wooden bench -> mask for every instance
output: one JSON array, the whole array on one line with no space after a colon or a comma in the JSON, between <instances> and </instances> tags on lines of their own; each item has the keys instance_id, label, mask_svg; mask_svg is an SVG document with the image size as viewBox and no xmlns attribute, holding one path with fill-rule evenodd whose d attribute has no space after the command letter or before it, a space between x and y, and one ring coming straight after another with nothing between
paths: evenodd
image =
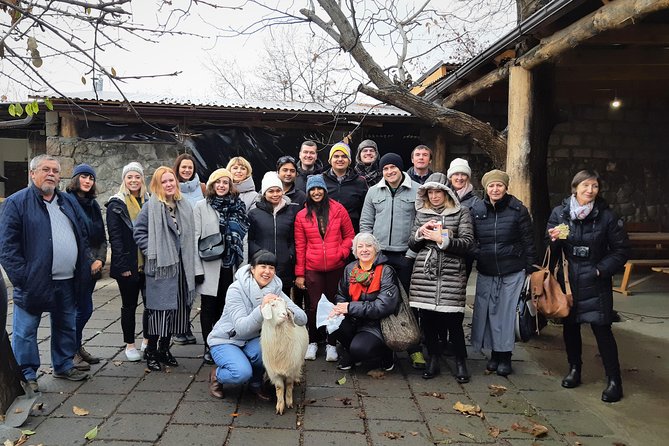
<instances>
[{"instance_id":1,"label":"wooden bench","mask_svg":"<svg viewBox=\"0 0 669 446\"><path fill-rule=\"evenodd\" d=\"M652 267L651 269L654 271L662 273L669 274L669 267Z\"/></svg>"},{"instance_id":2,"label":"wooden bench","mask_svg":"<svg viewBox=\"0 0 669 446\"><path fill-rule=\"evenodd\" d=\"M619 287L613 287L613 291L620 293L626 296L632 295L631 288L653 277L653 274L647 275L630 283L631 274L635 266L642 266L654 268L661 267L665 267L669 266L669 259L633 259L626 262L623 276L621 284Z\"/></svg>"}]
</instances>

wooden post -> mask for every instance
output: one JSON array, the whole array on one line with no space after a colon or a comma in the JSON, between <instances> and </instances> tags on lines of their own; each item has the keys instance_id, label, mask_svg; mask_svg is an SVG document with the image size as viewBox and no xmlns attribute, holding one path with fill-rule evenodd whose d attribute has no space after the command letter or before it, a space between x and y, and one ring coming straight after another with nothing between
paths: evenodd
<instances>
[{"instance_id":1,"label":"wooden post","mask_svg":"<svg viewBox=\"0 0 669 446\"><path fill-rule=\"evenodd\" d=\"M532 205L531 196L531 176L530 167L531 131L533 112L533 76L531 72L521 67L512 67L510 71L509 83L508 128L508 139L506 163L506 170L510 178L509 192L522 201L529 209Z\"/></svg>"}]
</instances>

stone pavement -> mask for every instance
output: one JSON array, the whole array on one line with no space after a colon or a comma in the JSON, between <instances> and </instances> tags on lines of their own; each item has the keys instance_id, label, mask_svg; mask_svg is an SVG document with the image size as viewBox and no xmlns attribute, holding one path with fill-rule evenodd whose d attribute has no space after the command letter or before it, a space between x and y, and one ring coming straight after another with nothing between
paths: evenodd
<instances>
[{"instance_id":1,"label":"stone pavement","mask_svg":"<svg viewBox=\"0 0 669 446\"><path fill-rule=\"evenodd\" d=\"M317 360L306 364L305 381L294 390L297 407L280 416L274 414L274 403L259 402L243 389L227 389L224 401L209 397L206 380L210 367L202 364L202 346L199 332L197 345L175 346L171 349L181 365L166 372L147 373L144 362L132 363L125 361L120 324L120 297L114 280L102 279L94 295L95 310L84 334L88 351L102 358L101 364L92 366L92 379L85 382L71 382L52 378L49 366L49 317L45 314L39 332L41 358L44 362L38 382L42 392L41 405L35 407L23 428L35 431L26 444L61 445L250 445L271 443L277 445L428 445L432 444L567 445L590 445L635 444L613 425L594 410L590 410L576 400L578 393L560 388L560 373L548 372L532 359L524 345L518 345L513 364L514 372L508 379L484 373L485 357L470 352L469 369L473 377L470 383L459 386L449 372L452 357L444 360L441 377L423 381L420 372L410 368L405 355L400 355L395 370L377 378L368 375L366 370L338 371L333 364L324 362L322 350ZM452 408L456 402L480 406L484 417L462 415ZM535 423L546 426L547 434L537 439L517 427L531 428ZM491 395L490 385L504 386L507 390L499 396ZM97 425L99 434L92 442L83 436ZM88 416L78 416L72 412L74 406L89 410ZM199 321L194 317L194 328L199 330Z\"/></svg>"}]
</instances>

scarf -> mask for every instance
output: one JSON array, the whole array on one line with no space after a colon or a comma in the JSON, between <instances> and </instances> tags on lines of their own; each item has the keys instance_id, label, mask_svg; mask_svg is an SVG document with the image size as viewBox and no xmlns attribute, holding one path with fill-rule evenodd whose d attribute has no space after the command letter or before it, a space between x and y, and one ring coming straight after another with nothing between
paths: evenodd
<instances>
[{"instance_id":1,"label":"scarf","mask_svg":"<svg viewBox=\"0 0 669 446\"><path fill-rule=\"evenodd\" d=\"M349 293L353 301L359 301L360 298L363 292L369 294L380 291L383 265L377 265L373 271L367 271L361 268L358 263L352 270L349 277Z\"/></svg>"},{"instance_id":2,"label":"scarf","mask_svg":"<svg viewBox=\"0 0 669 446\"><path fill-rule=\"evenodd\" d=\"M592 210L594 206L594 200L584 205L580 205L576 199L576 198L573 194L570 199L570 218L573 220L583 220L589 215Z\"/></svg>"},{"instance_id":3,"label":"scarf","mask_svg":"<svg viewBox=\"0 0 669 446\"><path fill-rule=\"evenodd\" d=\"M100 208L94 198L85 197L81 197L77 194L74 194L80 206L84 212L86 219L86 227L88 228L89 240L89 245L93 248L98 248L105 240L105 231Z\"/></svg>"},{"instance_id":4,"label":"scarf","mask_svg":"<svg viewBox=\"0 0 669 446\"><path fill-rule=\"evenodd\" d=\"M354 167L354 171L360 176L362 176L370 187L380 181L382 174L379 169L379 161L377 158L372 164L368 165L361 163L357 163Z\"/></svg>"},{"instance_id":5,"label":"scarf","mask_svg":"<svg viewBox=\"0 0 669 446\"><path fill-rule=\"evenodd\" d=\"M135 197L131 194L125 194L123 198L126 205L131 222L134 222L141 210L141 208L145 201L145 196L139 199ZM138 270L141 271L143 270L144 260L143 254L138 247Z\"/></svg>"},{"instance_id":6,"label":"scarf","mask_svg":"<svg viewBox=\"0 0 669 446\"><path fill-rule=\"evenodd\" d=\"M148 243L146 261L149 270L155 270L155 278L164 279L177 277L182 263L188 287L187 302L192 302L195 285L194 281L195 275L194 263L196 254L195 252L194 221L192 208L186 200L177 200L174 204L174 210L176 225L180 229L179 242L179 247L177 247L169 221L173 218L167 213L166 204L151 196L148 202Z\"/></svg>"},{"instance_id":7,"label":"scarf","mask_svg":"<svg viewBox=\"0 0 669 446\"><path fill-rule=\"evenodd\" d=\"M473 191L473 186L472 184L468 182L466 186L457 191L456 190L457 197L458 195L459 200L461 200L469 193Z\"/></svg>"},{"instance_id":8,"label":"scarf","mask_svg":"<svg viewBox=\"0 0 669 446\"><path fill-rule=\"evenodd\" d=\"M199 177L196 173L191 180L182 182L179 183L180 190L183 196L193 205L204 198L202 191L202 184L200 181Z\"/></svg>"},{"instance_id":9,"label":"scarf","mask_svg":"<svg viewBox=\"0 0 669 446\"><path fill-rule=\"evenodd\" d=\"M249 226L249 221L246 212L246 206L240 198L228 194L222 197L216 196L209 200L211 207L219 213L219 229L225 241L225 250L222 257L222 267L227 268L236 267L240 265L243 260L243 240L247 233Z\"/></svg>"}]
</instances>

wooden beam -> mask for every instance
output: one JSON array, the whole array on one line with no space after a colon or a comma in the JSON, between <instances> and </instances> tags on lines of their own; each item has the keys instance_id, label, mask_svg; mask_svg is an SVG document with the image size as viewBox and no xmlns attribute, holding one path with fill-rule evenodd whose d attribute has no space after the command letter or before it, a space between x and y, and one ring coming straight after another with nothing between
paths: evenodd
<instances>
[{"instance_id":1,"label":"wooden beam","mask_svg":"<svg viewBox=\"0 0 669 446\"><path fill-rule=\"evenodd\" d=\"M571 66L583 66L604 65L627 66L631 65L642 66L664 66L669 65L669 51L661 47L614 47L606 48L594 47L582 47L566 53L558 59L558 66L562 67Z\"/></svg>"},{"instance_id":2,"label":"wooden beam","mask_svg":"<svg viewBox=\"0 0 669 446\"><path fill-rule=\"evenodd\" d=\"M628 27L620 29L605 31L596 36L593 36L588 43L599 44L606 44L641 45L656 45L669 44L669 28L666 24L648 23L639 23L632 27Z\"/></svg>"},{"instance_id":3,"label":"wooden beam","mask_svg":"<svg viewBox=\"0 0 669 446\"><path fill-rule=\"evenodd\" d=\"M531 189L530 166L531 134L533 94L533 83L532 72L521 67L511 67L509 78L508 127L506 166L506 171L511 179L509 191L529 207L531 206Z\"/></svg>"},{"instance_id":4,"label":"wooden beam","mask_svg":"<svg viewBox=\"0 0 669 446\"><path fill-rule=\"evenodd\" d=\"M573 48L606 31L621 29L638 21L649 14L660 11L669 9L669 0L617 0L601 7L596 11L582 18L552 35L541 40L539 44L520 57L509 63L530 70L555 58ZM463 88L468 88L469 95L461 94L454 98L457 92L447 97L443 102L445 107L451 107L476 95L486 88L509 76L501 68L492 72L490 76L485 76L471 83Z\"/></svg>"},{"instance_id":5,"label":"wooden beam","mask_svg":"<svg viewBox=\"0 0 669 446\"><path fill-rule=\"evenodd\" d=\"M644 67L634 66L598 65L599 66L558 67L557 72L557 82L590 81L665 81L669 80L669 66Z\"/></svg>"},{"instance_id":6,"label":"wooden beam","mask_svg":"<svg viewBox=\"0 0 669 446\"><path fill-rule=\"evenodd\" d=\"M458 90L443 100L442 105L447 108L451 108L466 100L476 96L483 91L493 86L498 82L507 78L509 74L509 65L505 65L491 72L480 78L475 82L473 82Z\"/></svg>"}]
</instances>

